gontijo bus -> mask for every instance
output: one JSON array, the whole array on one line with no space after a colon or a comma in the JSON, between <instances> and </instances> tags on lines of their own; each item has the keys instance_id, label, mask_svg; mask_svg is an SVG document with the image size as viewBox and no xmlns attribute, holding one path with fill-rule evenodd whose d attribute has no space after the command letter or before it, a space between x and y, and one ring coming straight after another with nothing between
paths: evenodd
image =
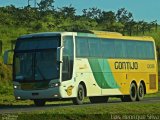
<instances>
[{"instance_id":1,"label":"gontijo bus","mask_svg":"<svg viewBox=\"0 0 160 120\"><path fill-rule=\"evenodd\" d=\"M27 99L34 100L35 105L40 106L44 106L46 101L68 99L72 99L74 104L82 104L85 97L89 97L91 103L106 102L110 96L115 96L121 98L122 101L136 101L142 100L145 94L158 92L157 61L155 43L152 37L133 37L123 36L119 33L99 32L92 31L93 33L62 32L56 33L52 32L48 33L41 33L25 35L18 38L14 52L13 67L13 74L14 94L16 99L21 100L25 100Z\"/></svg>"}]
</instances>

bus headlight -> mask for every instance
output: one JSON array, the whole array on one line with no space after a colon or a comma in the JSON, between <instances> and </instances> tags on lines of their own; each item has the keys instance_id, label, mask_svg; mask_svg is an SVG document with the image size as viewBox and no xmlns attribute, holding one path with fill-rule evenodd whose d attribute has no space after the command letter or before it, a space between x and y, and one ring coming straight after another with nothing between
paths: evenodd
<instances>
[{"instance_id":1,"label":"bus headlight","mask_svg":"<svg viewBox=\"0 0 160 120\"><path fill-rule=\"evenodd\" d=\"M58 83L53 83L49 84L50 89L51 88L60 86L60 85L59 81Z\"/></svg>"},{"instance_id":2,"label":"bus headlight","mask_svg":"<svg viewBox=\"0 0 160 120\"><path fill-rule=\"evenodd\" d=\"M14 89L20 89L21 88L20 85L14 85Z\"/></svg>"}]
</instances>

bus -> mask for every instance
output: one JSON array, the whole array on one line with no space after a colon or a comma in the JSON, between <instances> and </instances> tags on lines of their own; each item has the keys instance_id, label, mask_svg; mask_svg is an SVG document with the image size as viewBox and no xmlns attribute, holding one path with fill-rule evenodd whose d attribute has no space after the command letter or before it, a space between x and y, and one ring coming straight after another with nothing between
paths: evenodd
<instances>
[{"instance_id":1,"label":"bus","mask_svg":"<svg viewBox=\"0 0 160 120\"><path fill-rule=\"evenodd\" d=\"M92 31L92 33L66 32L50 32L30 34L19 37L16 42L13 58L13 77L14 95L17 100L33 100L36 106L45 106L46 101L65 100L72 100L74 104L80 105L84 103L84 98L88 97L91 103L98 103L107 102L109 97L119 97L123 102L134 101L139 101L143 99L145 94L154 93L158 92L158 76L157 59L155 43L153 38L145 36L141 37L124 36L119 33L98 31ZM5 64L7 59L8 52L5 52L4 58Z\"/></svg>"}]
</instances>

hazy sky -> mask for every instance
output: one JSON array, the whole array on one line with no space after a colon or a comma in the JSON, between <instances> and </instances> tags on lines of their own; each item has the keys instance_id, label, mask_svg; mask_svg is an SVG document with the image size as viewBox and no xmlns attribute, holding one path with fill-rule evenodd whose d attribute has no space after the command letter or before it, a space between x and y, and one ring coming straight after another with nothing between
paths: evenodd
<instances>
[{"instance_id":1,"label":"hazy sky","mask_svg":"<svg viewBox=\"0 0 160 120\"><path fill-rule=\"evenodd\" d=\"M77 14L81 14L83 9L92 7L96 7L106 11L116 11L120 8L125 8L133 14L135 20L142 20L149 21L158 20L158 23L160 23L160 0L55 0L55 1L54 5L56 9L58 7L69 6L71 3L77 10ZM22 7L27 5L28 1L27 3L28 0L0 0L0 6L4 6L12 4L18 7ZM34 2L31 0L30 4L31 2L32 6ZM36 0L39 1L41 0Z\"/></svg>"}]
</instances>

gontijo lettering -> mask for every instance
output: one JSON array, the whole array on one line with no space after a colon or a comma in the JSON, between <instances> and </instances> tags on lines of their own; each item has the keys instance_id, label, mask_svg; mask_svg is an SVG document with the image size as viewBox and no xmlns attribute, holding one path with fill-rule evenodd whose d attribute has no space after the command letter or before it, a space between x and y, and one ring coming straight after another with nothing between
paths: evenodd
<instances>
[{"instance_id":1,"label":"gontijo lettering","mask_svg":"<svg viewBox=\"0 0 160 120\"><path fill-rule=\"evenodd\" d=\"M115 69L130 69L134 70L135 68L135 70L138 69L138 62L118 62L118 61L114 63Z\"/></svg>"}]
</instances>

